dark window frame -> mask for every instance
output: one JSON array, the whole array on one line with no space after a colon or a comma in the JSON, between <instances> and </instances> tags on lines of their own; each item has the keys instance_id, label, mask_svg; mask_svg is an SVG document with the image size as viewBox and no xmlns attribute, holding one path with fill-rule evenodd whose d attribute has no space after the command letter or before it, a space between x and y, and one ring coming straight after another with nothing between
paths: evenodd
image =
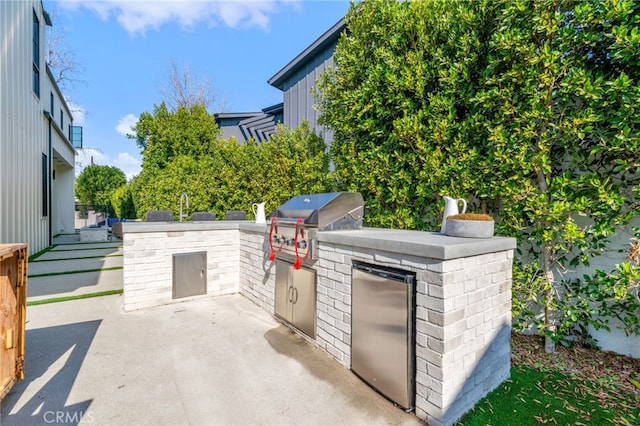
<instances>
[{"instance_id":1,"label":"dark window frame","mask_svg":"<svg viewBox=\"0 0 640 426\"><path fill-rule=\"evenodd\" d=\"M33 26L32 30L33 34L33 53L32 51L33 59L33 91L39 99L40 97L40 22L36 13L35 8L33 11Z\"/></svg>"},{"instance_id":2,"label":"dark window frame","mask_svg":"<svg viewBox=\"0 0 640 426\"><path fill-rule=\"evenodd\" d=\"M48 173L49 167L47 154L43 153L42 156L42 217L48 217L49 185Z\"/></svg>"}]
</instances>

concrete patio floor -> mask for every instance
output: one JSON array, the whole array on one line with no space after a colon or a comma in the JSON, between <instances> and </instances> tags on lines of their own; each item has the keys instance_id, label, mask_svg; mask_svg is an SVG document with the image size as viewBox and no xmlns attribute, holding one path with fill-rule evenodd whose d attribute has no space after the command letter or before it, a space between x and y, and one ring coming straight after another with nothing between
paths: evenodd
<instances>
[{"instance_id":1,"label":"concrete patio floor","mask_svg":"<svg viewBox=\"0 0 640 426\"><path fill-rule=\"evenodd\" d=\"M343 366L240 295L204 298L140 311L123 312L121 294L27 307L25 380L17 383L1 402L0 425L90 424L95 425L417 425L423 423L411 413L406 413L378 394Z\"/></svg>"}]
</instances>

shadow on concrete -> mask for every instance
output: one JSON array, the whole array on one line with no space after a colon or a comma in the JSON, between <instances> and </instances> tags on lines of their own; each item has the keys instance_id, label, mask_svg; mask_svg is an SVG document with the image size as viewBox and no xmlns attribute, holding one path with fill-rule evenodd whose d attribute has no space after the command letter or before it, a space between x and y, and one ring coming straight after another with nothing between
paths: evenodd
<instances>
[{"instance_id":1,"label":"shadow on concrete","mask_svg":"<svg viewBox=\"0 0 640 426\"><path fill-rule=\"evenodd\" d=\"M79 249L75 248L71 249L61 249L65 246L59 245L53 249L41 255L29 263L36 264L42 262L54 262L60 260L64 260L86 258L92 258L112 256L112 257L121 256L122 249L121 245L115 246L107 246L91 248L85 248Z\"/></svg>"},{"instance_id":2,"label":"shadow on concrete","mask_svg":"<svg viewBox=\"0 0 640 426\"><path fill-rule=\"evenodd\" d=\"M70 405L66 405L74 383L96 333L102 321L94 320L85 322L26 331L25 364L25 379L17 383L2 401L0 424L15 425L32 425L57 424L78 425L83 419L85 424L92 417L89 409L92 399Z\"/></svg>"},{"instance_id":3,"label":"shadow on concrete","mask_svg":"<svg viewBox=\"0 0 640 426\"><path fill-rule=\"evenodd\" d=\"M120 289L123 287L122 281L123 269L110 270L87 272L71 274L64 274L52 276L38 277L29 278L27 290L28 301L36 300L33 298L46 298L45 296L57 297L66 296Z\"/></svg>"},{"instance_id":4,"label":"shadow on concrete","mask_svg":"<svg viewBox=\"0 0 640 426\"><path fill-rule=\"evenodd\" d=\"M264 335L265 339L275 351L296 361L315 377L329 384L334 389L338 391L346 404L357 409L371 418L383 418L386 425L399 424L424 424L418 418L396 406L371 388L345 367L286 326L281 325L268 331Z\"/></svg>"}]
</instances>

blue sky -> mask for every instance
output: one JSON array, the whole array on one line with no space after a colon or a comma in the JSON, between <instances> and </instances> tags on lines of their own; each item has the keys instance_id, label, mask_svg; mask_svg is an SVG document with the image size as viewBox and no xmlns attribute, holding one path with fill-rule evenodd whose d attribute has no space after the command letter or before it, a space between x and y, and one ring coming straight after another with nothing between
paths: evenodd
<instances>
[{"instance_id":1,"label":"blue sky","mask_svg":"<svg viewBox=\"0 0 640 426\"><path fill-rule=\"evenodd\" d=\"M240 112L257 111L282 101L282 92L270 86L266 81L345 15L350 5L349 1L266 0L233 1L93 0L46 0L42 2L53 19L53 28L48 30L62 35L61 50L67 50L79 66L78 84L64 91L74 112L74 124L83 126L85 151L78 156L78 170L90 163L92 157L95 164L119 166L129 178L140 171L141 156L135 142L124 136L141 112L152 112L154 105L161 102L160 86L166 85L171 62L175 62L178 69L187 68L191 74L209 81L225 112Z\"/></svg>"}]
</instances>

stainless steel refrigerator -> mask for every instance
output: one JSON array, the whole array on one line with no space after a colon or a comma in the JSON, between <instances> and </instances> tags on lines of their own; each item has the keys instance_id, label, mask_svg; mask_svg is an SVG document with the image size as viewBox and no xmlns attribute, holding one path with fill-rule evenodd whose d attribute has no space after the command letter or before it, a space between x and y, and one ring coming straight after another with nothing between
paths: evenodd
<instances>
[{"instance_id":1,"label":"stainless steel refrigerator","mask_svg":"<svg viewBox=\"0 0 640 426\"><path fill-rule=\"evenodd\" d=\"M415 336L414 332L415 316L415 274L397 269L371 265L354 261L352 273L352 303L351 368L354 373L389 399L408 411L414 409L415 393Z\"/></svg>"}]
</instances>

